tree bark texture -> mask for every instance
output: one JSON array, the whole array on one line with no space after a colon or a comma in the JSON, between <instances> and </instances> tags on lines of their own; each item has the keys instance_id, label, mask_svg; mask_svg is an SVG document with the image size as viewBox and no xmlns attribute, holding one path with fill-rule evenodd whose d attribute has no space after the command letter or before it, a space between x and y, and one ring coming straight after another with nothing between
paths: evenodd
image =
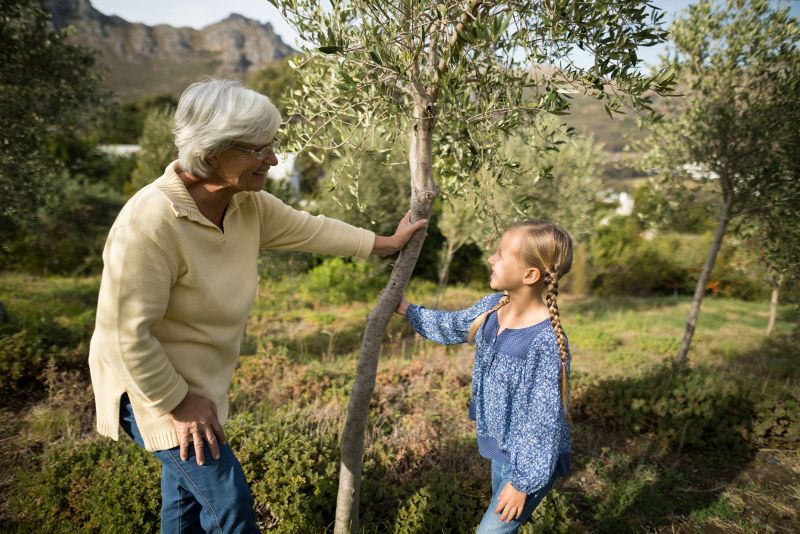
<instances>
[{"instance_id":1,"label":"tree bark texture","mask_svg":"<svg viewBox=\"0 0 800 534\"><path fill-rule=\"evenodd\" d=\"M448 281L450 267L455 253L453 241L448 239L442 259L442 264L439 268L438 275L438 281L435 299L435 302L437 307Z\"/></svg>"},{"instance_id":2,"label":"tree bark texture","mask_svg":"<svg viewBox=\"0 0 800 534\"><path fill-rule=\"evenodd\" d=\"M783 280L783 275L781 274L772 289L770 303L770 312L768 324L766 330L767 336L771 335L774 328L777 317L777 311L779 300L779 293Z\"/></svg>"},{"instance_id":3,"label":"tree bark texture","mask_svg":"<svg viewBox=\"0 0 800 534\"><path fill-rule=\"evenodd\" d=\"M369 315L362 341L344 427L342 434L340 472L334 532L338 534L357 533L359 528L359 498L365 434L371 397L374 391L379 352L388 323L404 292L420 253L426 234L418 231L400 253L386 286L379 298L378 304ZM410 136L409 162L411 174L411 200L412 222L421 219L429 219L438 190L432 176L432 133L435 121L434 104L424 95L416 95L414 110L414 121Z\"/></svg>"},{"instance_id":4,"label":"tree bark texture","mask_svg":"<svg viewBox=\"0 0 800 534\"><path fill-rule=\"evenodd\" d=\"M725 234L730 221L731 211L733 200L732 195L725 199L719 218L719 223L714 235L711 247L697 284L690 312L687 320L685 332L678 352L675 358L675 363L685 363L688 358L688 353L693 335L695 331L701 304L706 288Z\"/></svg>"}]
</instances>

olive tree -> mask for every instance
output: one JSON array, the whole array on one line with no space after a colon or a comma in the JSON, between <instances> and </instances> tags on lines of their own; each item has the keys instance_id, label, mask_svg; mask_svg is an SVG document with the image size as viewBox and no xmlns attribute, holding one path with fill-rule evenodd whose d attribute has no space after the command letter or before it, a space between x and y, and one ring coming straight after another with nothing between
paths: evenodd
<instances>
[{"instance_id":1,"label":"olive tree","mask_svg":"<svg viewBox=\"0 0 800 534\"><path fill-rule=\"evenodd\" d=\"M293 60L301 80L287 103L294 146L322 159L325 155L366 148L353 139L365 139L364 130L379 132L389 144L403 143L409 171L411 219L428 218L440 188L449 195L470 181L481 166L490 165L502 177L502 169L514 169L515 163L500 152L501 132L512 132L529 117L542 112L568 114L570 93L588 94L602 101L610 113L627 106L639 109L650 106L650 93L670 90L673 76L666 70L644 76L638 69L637 47L659 43L664 37L661 12L642 1L578 2L563 0L391 0L332 0L330 4L309 0L270 0L307 44L304 55ZM358 531L358 497L368 408L374 387L378 354L387 324L410 277L426 235L419 231L399 254L388 283L366 324L344 428L335 532ZM577 48L587 51L595 59L590 66L576 65Z\"/></svg>"},{"instance_id":2,"label":"olive tree","mask_svg":"<svg viewBox=\"0 0 800 534\"><path fill-rule=\"evenodd\" d=\"M797 103L800 98L800 27L787 8L775 8L765 0L729 0L724 4L704 0L692 6L674 22L670 31L676 52L668 60L685 92L685 98L673 100L674 110L652 130L647 161L662 174L658 186L677 195L687 195L699 188L715 190L718 200L718 221L710 249L698 280L683 339L675 359L679 362L686 361L706 287L725 234L732 222L734 226L757 224L785 233L786 225L797 226L800 195L797 185L797 162L800 157L800 114Z\"/></svg>"}]
</instances>

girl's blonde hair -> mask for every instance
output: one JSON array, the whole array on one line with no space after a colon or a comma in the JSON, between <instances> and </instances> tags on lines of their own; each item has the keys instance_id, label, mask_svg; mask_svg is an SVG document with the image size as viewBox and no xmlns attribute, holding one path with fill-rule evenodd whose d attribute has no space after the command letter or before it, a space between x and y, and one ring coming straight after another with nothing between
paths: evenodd
<instances>
[{"instance_id":1,"label":"girl's blonde hair","mask_svg":"<svg viewBox=\"0 0 800 534\"><path fill-rule=\"evenodd\" d=\"M557 301L559 280L571 270L573 252L572 239L566 231L554 223L537 220L524 220L512 226L507 231L519 231L522 237L519 248L516 252L518 258L527 265L539 269L543 278L545 299L550 315L550 322L558 341L561 355L561 393L564 412L569 418L569 396L566 365L568 354L565 332L562 326ZM472 341L480 328L490 314L498 310L509 302L508 296L504 296L493 308L477 317L471 325L468 340Z\"/></svg>"}]
</instances>

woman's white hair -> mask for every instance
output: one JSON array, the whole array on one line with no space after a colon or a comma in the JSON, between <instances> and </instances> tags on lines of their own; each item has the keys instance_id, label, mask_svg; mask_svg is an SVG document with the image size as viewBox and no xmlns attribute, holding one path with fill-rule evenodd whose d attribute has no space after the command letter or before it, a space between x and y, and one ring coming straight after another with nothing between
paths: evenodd
<instances>
[{"instance_id":1,"label":"woman's white hair","mask_svg":"<svg viewBox=\"0 0 800 534\"><path fill-rule=\"evenodd\" d=\"M181 95L175 115L173 131L179 154L179 162L181 169L196 177L207 178L215 171L207 161L208 158L228 148L235 141L256 144L270 141L277 133L282 119L280 113L267 96L244 87L236 81L223 79L204 79L189 86Z\"/></svg>"}]
</instances>

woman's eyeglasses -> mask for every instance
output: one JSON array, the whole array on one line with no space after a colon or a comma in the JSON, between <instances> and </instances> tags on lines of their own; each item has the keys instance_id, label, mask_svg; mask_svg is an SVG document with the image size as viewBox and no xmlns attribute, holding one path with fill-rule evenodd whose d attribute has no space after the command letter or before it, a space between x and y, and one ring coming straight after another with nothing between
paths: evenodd
<instances>
[{"instance_id":1,"label":"woman's eyeglasses","mask_svg":"<svg viewBox=\"0 0 800 534\"><path fill-rule=\"evenodd\" d=\"M247 153L254 155L257 159L264 159L271 154L275 154L275 150L279 145L279 141L276 137L272 142L258 149L254 149L242 146L234 143L231 147L242 152Z\"/></svg>"}]
</instances>

